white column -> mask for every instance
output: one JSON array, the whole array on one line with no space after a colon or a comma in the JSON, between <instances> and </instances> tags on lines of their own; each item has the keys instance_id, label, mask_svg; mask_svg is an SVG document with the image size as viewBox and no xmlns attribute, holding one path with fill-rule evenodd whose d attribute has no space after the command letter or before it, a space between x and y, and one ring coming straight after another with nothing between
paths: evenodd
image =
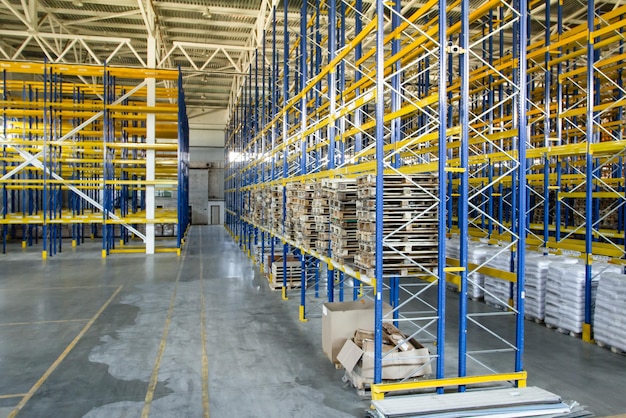
<instances>
[{"instance_id":1,"label":"white column","mask_svg":"<svg viewBox=\"0 0 626 418\"><path fill-rule=\"evenodd\" d=\"M155 226L152 222L155 218L155 187L149 184L146 188L146 218L148 222L146 225L146 254L155 254ZM148 113L146 117L146 144L155 144L156 140L156 115L153 113ZM156 38L149 34L147 45L147 62L148 68L156 68ZM155 149L148 149L146 156L146 180L151 181L155 180ZM147 78L147 106L156 106L156 78Z\"/></svg>"}]
</instances>

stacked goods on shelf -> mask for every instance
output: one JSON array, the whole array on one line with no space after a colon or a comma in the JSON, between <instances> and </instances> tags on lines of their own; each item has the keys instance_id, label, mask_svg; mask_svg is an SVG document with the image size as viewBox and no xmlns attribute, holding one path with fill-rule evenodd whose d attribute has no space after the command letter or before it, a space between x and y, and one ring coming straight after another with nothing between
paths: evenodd
<instances>
[{"instance_id":1,"label":"stacked goods on shelf","mask_svg":"<svg viewBox=\"0 0 626 418\"><path fill-rule=\"evenodd\" d=\"M315 221L316 240L315 245L315 249L322 254L326 254L330 247L330 212L328 194L326 190L322 186L321 182L314 183L314 188L312 206L312 211Z\"/></svg>"},{"instance_id":2,"label":"stacked goods on shelf","mask_svg":"<svg viewBox=\"0 0 626 418\"><path fill-rule=\"evenodd\" d=\"M576 263L577 259L569 257L549 255L545 255L535 252L527 252L525 262L525 316L530 319L543 321L545 317L547 279L550 264L559 262L571 264Z\"/></svg>"},{"instance_id":3,"label":"stacked goods on shelf","mask_svg":"<svg viewBox=\"0 0 626 418\"><path fill-rule=\"evenodd\" d=\"M596 297L595 311L593 319L594 338L599 345L606 345L610 347L615 351L626 351L626 274L607 273L602 275L598 285Z\"/></svg>"},{"instance_id":4,"label":"stacked goods on shelf","mask_svg":"<svg viewBox=\"0 0 626 418\"><path fill-rule=\"evenodd\" d=\"M475 271L468 274L467 292L469 299L478 300L484 298L484 286L485 276L479 272ZM484 263L489 245L481 243L471 242L468 245L468 263L472 263L480 266ZM448 257L458 260L460 256L460 243L458 237L452 237L446 244L446 253ZM458 287L454 284L449 287L458 291Z\"/></svg>"},{"instance_id":5,"label":"stacked goods on shelf","mask_svg":"<svg viewBox=\"0 0 626 418\"><path fill-rule=\"evenodd\" d=\"M533 207L532 212L531 219L531 223L540 224L544 224L544 210L545 206L544 204L534 205L531 202L531 207ZM543 190L533 187L534 192L531 192L531 198L535 198L537 196L543 196Z\"/></svg>"},{"instance_id":6,"label":"stacked goods on shelf","mask_svg":"<svg viewBox=\"0 0 626 418\"><path fill-rule=\"evenodd\" d=\"M549 326L556 328L562 331L577 334L581 334L585 311L585 263L579 259L574 264L561 262L551 263L548 269L546 292L545 323ZM601 262L594 262L592 266L593 279L592 284L592 314L593 310L595 292L600 278L607 273L622 273L622 267Z\"/></svg>"},{"instance_id":7,"label":"stacked goods on shelf","mask_svg":"<svg viewBox=\"0 0 626 418\"><path fill-rule=\"evenodd\" d=\"M290 240L294 240L297 229L298 215L297 211L299 204L298 194L303 188L303 184L298 182L294 182L286 184L286 201L287 205L286 207L285 230L284 237Z\"/></svg>"},{"instance_id":8,"label":"stacked goods on shelf","mask_svg":"<svg viewBox=\"0 0 626 418\"><path fill-rule=\"evenodd\" d=\"M284 278L286 275L287 284L286 288L296 288L301 286L301 262L297 257L287 256L286 269L285 271L283 257L275 257L274 261L271 265L270 270L269 281L270 287L274 290L282 289Z\"/></svg>"},{"instance_id":9,"label":"stacked goods on shelf","mask_svg":"<svg viewBox=\"0 0 626 418\"><path fill-rule=\"evenodd\" d=\"M302 184L299 190L298 189L296 202L293 208L294 218L293 226L295 233L295 238L296 242L308 249L314 249L316 245L316 228L315 217L312 212L312 207L315 184L313 183L309 183L305 184Z\"/></svg>"},{"instance_id":10,"label":"stacked goods on shelf","mask_svg":"<svg viewBox=\"0 0 626 418\"><path fill-rule=\"evenodd\" d=\"M615 199L600 198L599 201L600 217L600 221L599 228L604 229L614 229L618 222L618 216L619 210L614 210L616 207L615 203Z\"/></svg>"},{"instance_id":11,"label":"stacked goods on shelf","mask_svg":"<svg viewBox=\"0 0 626 418\"><path fill-rule=\"evenodd\" d=\"M508 302L511 296L511 282L495 277L489 275L485 275L484 280L484 299L487 304L506 309L509 307ZM492 246L486 249L485 256L486 265L495 269L506 271L511 271L510 251L502 251L502 248Z\"/></svg>"},{"instance_id":12,"label":"stacked goods on shelf","mask_svg":"<svg viewBox=\"0 0 626 418\"><path fill-rule=\"evenodd\" d=\"M358 248L357 235L357 216L356 211L357 189L356 180L352 179L332 179L330 180L323 180L323 187L328 196L330 211L330 226L332 259L344 264L353 262L355 254Z\"/></svg>"},{"instance_id":13,"label":"stacked goods on shelf","mask_svg":"<svg viewBox=\"0 0 626 418\"><path fill-rule=\"evenodd\" d=\"M250 220L252 224L256 226L263 225L264 215L264 205L263 188L257 188L250 191L250 210L247 212L250 213Z\"/></svg>"},{"instance_id":14,"label":"stacked goods on shelf","mask_svg":"<svg viewBox=\"0 0 626 418\"><path fill-rule=\"evenodd\" d=\"M283 231L283 186L272 186L266 190L265 201L266 207L269 207L269 227L274 235L282 235Z\"/></svg>"},{"instance_id":15,"label":"stacked goods on shelf","mask_svg":"<svg viewBox=\"0 0 626 418\"><path fill-rule=\"evenodd\" d=\"M437 236L438 214L436 200L438 183L437 176L430 174L416 174L411 176L389 175L384 176L384 190L383 243L384 275L419 276L430 276L437 265L438 247ZM375 201L376 195L376 178L373 174L358 178L358 197L357 206L359 250L355 258L355 265L367 274L373 276L375 267L376 223Z\"/></svg>"}]
</instances>

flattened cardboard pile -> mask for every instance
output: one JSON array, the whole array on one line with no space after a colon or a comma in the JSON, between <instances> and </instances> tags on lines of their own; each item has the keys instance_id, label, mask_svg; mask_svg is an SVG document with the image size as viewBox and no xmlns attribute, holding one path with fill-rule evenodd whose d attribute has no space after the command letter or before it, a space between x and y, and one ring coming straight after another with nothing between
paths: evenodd
<instances>
[{"instance_id":1,"label":"flattened cardboard pile","mask_svg":"<svg viewBox=\"0 0 626 418\"><path fill-rule=\"evenodd\" d=\"M385 323L383 327L383 339L382 380L396 380L409 378L422 377L432 373L428 349L412 338L410 339L393 325ZM374 331L358 329L355 333L353 338L346 341L338 355L337 359L349 375L370 384L374 377Z\"/></svg>"}]
</instances>

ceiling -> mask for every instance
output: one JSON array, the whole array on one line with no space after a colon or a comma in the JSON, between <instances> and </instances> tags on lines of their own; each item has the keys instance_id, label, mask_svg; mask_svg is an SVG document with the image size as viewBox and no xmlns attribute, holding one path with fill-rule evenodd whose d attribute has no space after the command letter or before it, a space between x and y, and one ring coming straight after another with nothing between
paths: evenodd
<instances>
[{"instance_id":1,"label":"ceiling","mask_svg":"<svg viewBox=\"0 0 626 418\"><path fill-rule=\"evenodd\" d=\"M197 112L217 108L227 108L232 96L239 91L240 83L254 59L254 52L262 45L264 29L271 29L272 7L278 6L276 35L280 51L283 34L283 0L232 0L228 1L204 0L0 0L0 60L15 60L42 61L45 57L52 62L103 64L137 67L148 65L147 40L151 33L156 40L156 66L162 68L182 68L184 72L184 85L188 108ZM570 23L575 24L584 22L585 1L571 0L565 3L565 15L573 18ZM288 0L289 32L299 33L301 0ZM407 12L420 5L422 0L407 1ZM539 6L532 13L537 19L541 19L543 6ZM363 0L365 11L374 12L370 6L373 0ZM617 5L623 0L599 1L603 5ZM484 0L470 0L472 8L482 4ZM537 25L537 37L541 37L541 25ZM317 1L309 0L311 11ZM352 27L348 21L348 37Z\"/></svg>"},{"instance_id":2,"label":"ceiling","mask_svg":"<svg viewBox=\"0 0 626 418\"><path fill-rule=\"evenodd\" d=\"M148 65L147 43L149 34L153 34L156 40L156 65L160 68L183 68L187 108L200 110L227 107L237 77L245 74L256 47L262 40L263 28L271 22L271 6L279 0L245 0L227 1L205 0L174 0L168 1L142 0L0 0L0 60L23 60L73 63L141 67ZM296 31L299 26L298 2L289 1L290 22ZM279 18L282 28L282 8Z\"/></svg>"}]
</instances>

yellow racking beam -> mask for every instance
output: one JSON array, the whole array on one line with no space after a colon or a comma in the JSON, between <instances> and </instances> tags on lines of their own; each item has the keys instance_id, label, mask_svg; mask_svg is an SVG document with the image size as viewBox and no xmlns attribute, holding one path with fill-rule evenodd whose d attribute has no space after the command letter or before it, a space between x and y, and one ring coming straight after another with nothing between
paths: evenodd
<instances>
[{"instance_id":1,"label":"yellow racking beam","mask_svg":"<svg viewBox=\"0 0 626 418\"><path fill-rule=\"evenodd\" d=\"M383 400L385 393L404 392L413 390L434 389L455 386L464 386L480 384L481 385L493 383L508 382L516 382L518 387L526 387L527 371L487 375L456 377L412 381L396 383L389 383L371 384L371 392L372 400Z\"/></svg>"},{"instance_id":2,"label":"yellow racking beam","mask_svg":"<svg viewBox=\"0 0 626 418\"><path fill-rule=\"evenodd\" d=\"M77 76L92 76L99 77L103 76L104 71L104 67L100 66L63 64L58 64L11 61L0 61L0 70L5 70L12 73L31 74L43 74L45 69L49 72L59 72L66 75ZM155 78L162 80L169 80L174 81L178 80L178 71L174 70L149 69L145 68L115 67L107 66L106 71L111 75L120 78L138 80L138 79Z\"/></svg>"}]
</instances>

